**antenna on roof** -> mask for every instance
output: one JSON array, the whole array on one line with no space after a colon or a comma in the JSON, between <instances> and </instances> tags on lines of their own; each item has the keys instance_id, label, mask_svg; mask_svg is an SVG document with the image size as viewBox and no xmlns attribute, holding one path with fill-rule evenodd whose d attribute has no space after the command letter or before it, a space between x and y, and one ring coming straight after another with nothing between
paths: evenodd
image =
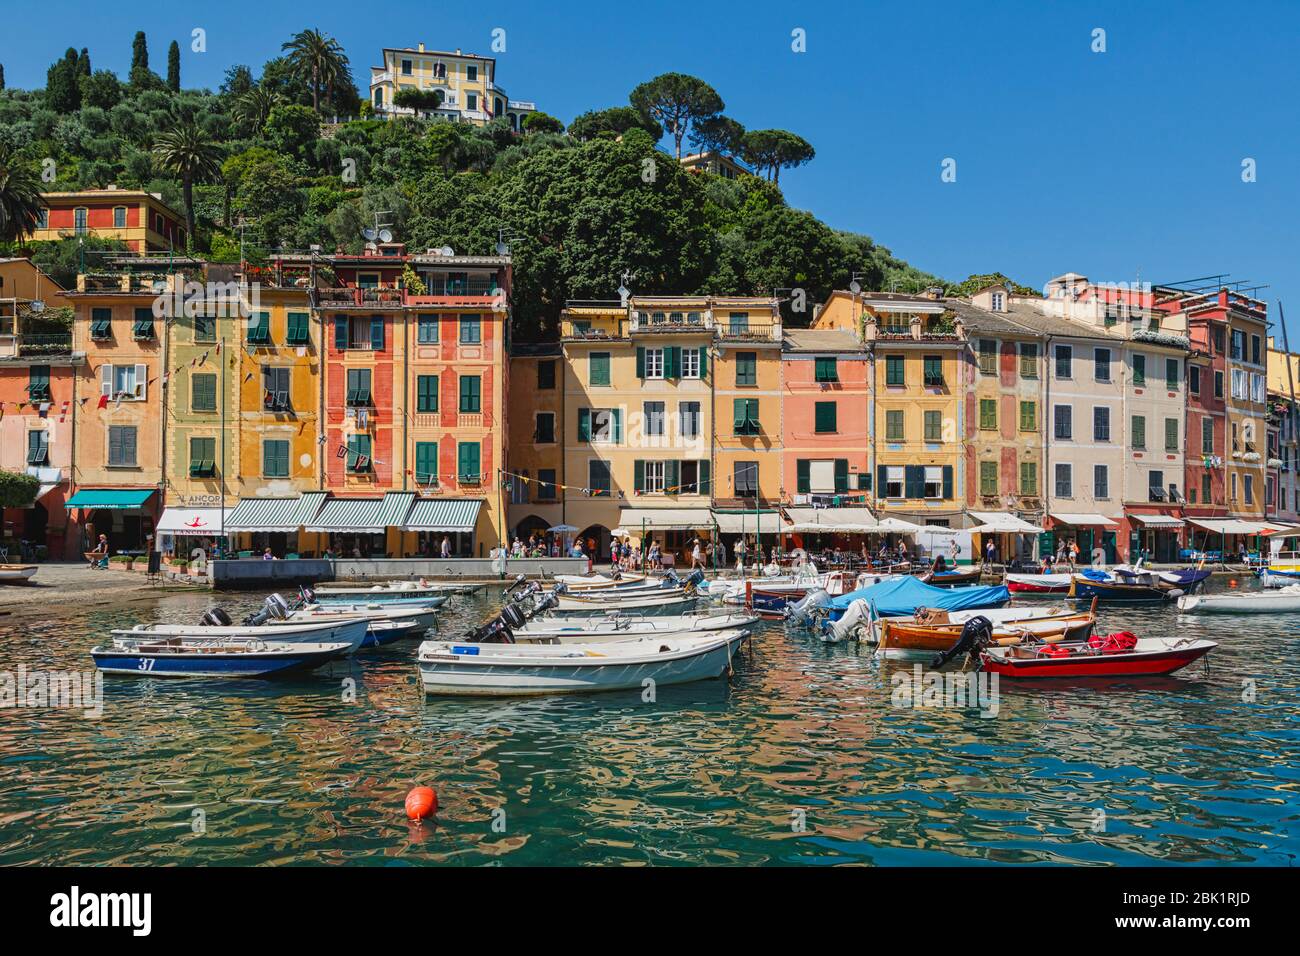
<instances>
[{"instance_id":1,"label":"antenna on roof","mask_svg":"<svg viewBox=\"0 0 1300 956\"><path fill-rule=\"evenodd\" d=\"M390 229L381 229L378 235L380 241L386 243L391 243L393 239L393 235Z\"/></svg>"},{"instance_id":2,"label":"antenna on roof","mask_svg":"<svg viewBox=\"0 0 1300 956\"><path fill-rule=\"evenodd\" d=\"M367 227L362 229L362 235L367 241L372 242L376 240L378 234L376 229Z\"/></svg>"}]
</instances>

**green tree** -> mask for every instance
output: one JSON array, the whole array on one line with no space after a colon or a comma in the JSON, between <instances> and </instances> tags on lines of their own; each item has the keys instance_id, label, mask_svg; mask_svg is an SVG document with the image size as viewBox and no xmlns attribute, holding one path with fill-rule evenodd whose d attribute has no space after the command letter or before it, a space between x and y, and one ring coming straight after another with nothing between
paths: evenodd
<instances>
[{"instance_id":1,"label":"green tree","mask_svg":"<svg viewBox=\"0 0 1300 956\"><path fill-rule=\"evenodd\" d=\"M740 145L743 158L761 172L766 170L772 182L779 182L780 169L800 166L812 160L816 154L813 147L804 139L788 131L776 129L750 131L744 134Z\"/></svg>"},{"instance_id":2,"label":"green tree","mask_svg":"<svg viewBox=\"0 0 1300 956\"><path fill-rule=\"evenodd\" d=\"M174 92L179 92L181 87L180 70L180 49L177 41L173 40L169 47L168 54L167 77L167 87Z\"/></svg>"},{"instance_id":3,"label":"green tree","mask_svg":"<svg viewBox=\"0 0 1300 956\"><path fill-rule=\"evenodd\" d=\"M681 159L681 142L692 124L713 117L725 108L722 98L709 84L693 76L672 72L663 74L637 86L630 95L630 102L634 108L658 121L674 139L676 158Z\"/></svg>"},{"instance_id":4,"label":"green tree","mask_svg":"<svg viewBox=\"0 0 1300 956\"><path fill-rule=\"evenodd\" d=\"M318 115L308 107L293 105L277 105L270 111L265 126L265 136L271 146L283 155L304 159L308 147L319 138L320 122Z\"/></svg>"},{"instance_id":5,"label":"green tree","mask_svg":"<svg viewBox=\"0 0 1300 956\"><path fill-rule=\"evenodd\" d=\"M186 214L188 239L191 244L195 242L195 223L193 189L195 182L216 179L220 174L221 150L203 131L191 116L155 139L153 150L155 160L161 168L181 177Z\"/></svg>"},{"instance_id":6,"label":"green tree","mask_svg":"<svg viewBox=\"0 0 1300 956\"><path fill-rule=\"evenodd\" d=\"M528 113L522 124L525 131L531 134L538 133L564 133L564 124L555 117L540 111Z\"/></svg>"},{"instance_id":7,"label":"green tree","mask_svg":"<svg viewBox=\"0 0 1300 956\"><path fill-rule=\"evenodd\" d=\"M743 125L728 117L719 115L697 122L691 132L690 141L696 150L702 152L717 152L729 154L739 154L746 131Z\"/></svg>"},{"instance_id":8,"label":"green tree","mask_svg":"<svg viewBox=\"0 0 1300 956\"><path fill-rule=\"evenodd\" d=\"M221 95L232 98L238 98L248 92L254 87L254 83L250 68L243 64L230 67L226 70L223 82L219 91Z\"/></svg>"},{"instance_id":9,"label":"green tree","mask_svg":"<svg viewBox=\"0 0 1300 956\"><path fill-rule=\"evenodd\" d=\"M0 64L0 91L4 90L5 86L4 69L3 64Z\"/></svg>"},{"instance_id":10,"label":"green tree","mask_svg":"<svg viewBox=\"0 0 1300 956\"><path fill-rule=\"evenodd\" d=\"M40 218L42 207L40 182L33 168L25 164L14 147L4 140L0 140L0 240L18 240L34 231Z\"/></svg>"},{"instance_id":11,"label":"green tree","mask_svg":"<svg viewBox=\"0 0 1300 956\"><path fill-rule=\"evenodd\" d=\"M45 101L49 109L59 113L71 113L79 109L81 104L80 97L78 65L78 52L74 49L69 47L63 58L51 65L47 73Z\"/></svg>"},{"instance_id":12,"label":"green tree","mask_svg":"<svg viewBox=\"0 0 1300 956\"><path fill-rule=\"evenodd\" d=\"M122 97L122 87L115 74L107 70L99 70L88 76L79 77L79 85L82 107L95 107L105 110L110 110L118 104Z\"/></svg>"},{"instance_id":13,"label":"green tree","mask_svg":"<svg viewBox=\"0 0 1300 956\"><path fill-rule=\"evenodd\" d=\"M40 482L37 477L25 474L0 470L0 508L26 508L34 504L40 487Z\"/></svg>"},{"instance_id":14,"label":"green tree","mask_svg":"<svg viewBox=\"0 0 1300 956\"><path fill-rule=\"evenodd\" d=\"M299 77L308 83L312 94L312 107L319 113L322 90L332 91L345 81L351 83L349 63L341 45L334 39L326 36L316 30L302 30L281 46L290 64Z\"/></svg>"},{"instance_id":15,"label":"green tree","mask_svg":"<svg viewBox=\"0 0 1300 956\"><path fill-rule=\"evenodd\" d=\"M664 129L658 122L631 106L621 106L583 113L575 118L568 128L568 134L575 139L584 141L598 137L617 138L631 129L643 129L651 136L652 141L657 142L663 137Z\"/></svg>"},{"instance_id":16,"label":"green tree","mask_svg":"<svg viewBox=\"0 0 1300 956\"><path fill-rule=\"evenodd\" d=\"M136 90L155 89L161 85L161 79L149 69L149 60L146 36L143 31L138 31L134 36L131 67L128 76L129 85Z\"/></svg>"},{"instance_id":17,"label":"green tree","mask_svg":"<svg viewBox=\"0 0 1300 956\"><path fill-rule=\"evenodd\" d=\"M444 93L438 89L426 90L415 87L403 87L397 91L393 98L394 105L406 109L411 109L417 112L435 110L441 107L444 100Z\"/></svg>"},{"instance_id":18,"label":"green tree","mask_svg":"<svg viewBox=\"0 0 1300 956\"><path fill-rule=\"evenodd\" d=\"M1019 284L1002 273L997 272L989 274L970 275L967 279L960 283L948 286L945 295L956 298L968 298L972 295L992 285L1004 284L1013 295L1024 296L1041 296L1041 291Z\"/></svg>"},{"instance_id":19,"label":"green tree","mask_svg":"<svg viewBox=\"0 0 1300 956\"><path fill-rule=\"evenodd\" d=\"M237 99L231 111L231 117L241 131L254 135L260 135L272 111L280 105L288 105L285 97L280 93L259 85L251 88Z\"/></svg>"}]
</instances>

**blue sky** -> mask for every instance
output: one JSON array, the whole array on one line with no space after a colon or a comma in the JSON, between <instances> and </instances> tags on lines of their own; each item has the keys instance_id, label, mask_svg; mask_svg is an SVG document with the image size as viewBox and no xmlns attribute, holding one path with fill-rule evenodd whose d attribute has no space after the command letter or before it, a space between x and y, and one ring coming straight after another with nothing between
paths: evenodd
<instances>
[{"instance_id":1,"label":"blue sky","mask_svg":"<svg viewBox=\"0 0 1300 956\"><path fill-rule=\"evenodd\" d=\"M90 47L93 66L126 73L134 31L147 31L153 68L162 71L169 40L182 40L184 85L217 87L227 65L243 62L258 68L297 29L315 26L343 42L362 92L382 46L426 46L488 53L492 29L505 28L507 51L499 56L498 79L514 98L531 100L566 122L587 109L623 104L634 84L669 69L699 75L719 89L729 113L750 128L787 127L814 143L815 162L781 177L788 200L839 228L867 233L915 265L951 279L1000 270L1035 288L1057 273L1074 269L1100 281L1167 281L1224 273L1261 284L1273 317L1279 297L1300 318L1296 208L1300 199L1300 128L1292 101L1297 88L1300 4L939 2L921 4L659 3L496 3L484 14L446 4L393 0L374 7L333 0L304 5L228 0L205 11L118 0L61 4L58 17L37 3L8 9L0 53L9 86L43 86L46 68L67 46ZM187 39L195 26L207 30L208 53L190 53ZM807 52L791 51L791 30L806 30ZM956 159L957 182L941 182L941 163ZM1256 160L1257 182L1242 183L1244 158ZM1096 28L1105 30L1106 53L1091 52Z\"/></svg>"}]
</instances>

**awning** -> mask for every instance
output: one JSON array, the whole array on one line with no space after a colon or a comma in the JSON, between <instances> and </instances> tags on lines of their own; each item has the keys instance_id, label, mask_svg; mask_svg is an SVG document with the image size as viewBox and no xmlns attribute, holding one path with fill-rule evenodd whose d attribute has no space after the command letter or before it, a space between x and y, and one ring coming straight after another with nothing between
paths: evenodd
<instances>
[{"instance_id":1,"label":"awning","mask_svg":"<svg viewBox=\"0 0 1300 956\"><path fill-rule=\"evenodd\" d=\"M245 498L228 514L225 523L226 533L243 532L296 532L314 519L326 496L325 492L308 492L299 497L287 498Z\"/></svg>"},{"instance_id":2,"label":"awning","mask_svg":"<svg viewBox=\"0 0 1300 956\"><path fill-rule=\"evenodd\" d=\"M1054 513L1049 514L1051 518L1062 524L1076 526L1118 526L1118 522L1099 514L1077 513Z\"/></svg>"},{"instance_id":3,"label":"awning","mask_svg":"<svg viewBox=\"0 0 1300 956\"><path fill-rule=\"evenodd\" d=\"M422 498L415 501L405 521L404 531L449 532L473 532L483 504L482 500L453 498Z\"/></svg>"},{"instance_id":4,"label":"awning","mask_svg":"<svg viewBox=\"0 0 1300 956\"><path fill-rule=\"evenodd\" d=\"M122 510L141 508L155 492L157 489L83 489L76 492L65 504L66 509L81 508L95 510L101 509Z\"/></svg>"},{"instance_id":5,"label":"awning","mask_svg":"<svg viewBox=\"0 0 1300 956\"><path fill-rule=\"evenodd\" d=\"M1205 530L1220 534L1239 535L1250 535L1271 533L1278 527L1267 523L1242 520L1238 519L1211 519L1187 518L1188 523Z\"/></svg>"},{"instance_id":6,"label":"awning","mask_svg":"<svg viewBox=\"0 0 1300 956\"><path fill-rule=\"evenodd\" d=\"M387 492L382 501L378 522L381 527L402 527L405 523L415 497L415 492Z\"/></svg>"},{"instance_id":7,"label":"awning","mask_svg":"<svg viewBox=\"0 0 1300 956\"><path fill-rule=\"evenodd\" d=\"M784 510L793 523L782 530L804 533L828 532L857 533L875 530L877 520L867 508L821 508L791 507Z\"/></svg>"},{"instance_id":8,"label":"awning","mask_svg":"<svg viewBox=\"0 0 1300 956\"><path fill-rule=\"evenodd\" d=\"M778 511L743 512L719 511L714 510L712 514L713 520L720 532L729 533L742 533L775 534L785 529Z\"/></svg>"},{"instance_id":9,"label":"awning","mask_svg":"<svg viewBox=\"0 0 1300 956\"><path fill-rule=\"evenodd\" d=\"M156 529L159 532L186 535L224 535L224 518L228 516L229 512L224 515L221 507L211 508L207 507L191 508L170 507L165 509Z\"/></svg>"},{"instance_id":10,"label":"awning","mask_svg":"<svg viewBox=\"0 0 1300 956\"><path fill-rule=\"evenodd\" d=\"M327 501L306 531L324 533L335 532L358 533L381 533L387 527L381 523L384 502L383 498L335 498Z\"/></svg>"},{"instance_id":11,"label":"awning","mask_svg":"<svg viewBox=\"0 0 1300 956\"><path fill-rule=\"evenodd\" d=\"M1157 528L1177 528L1185 525L1183 520L1172 516L1159 514L1146 514L1132 513L1128 516L1146 527Z\"/></svg>"},{"instance_id":12,"label":"awning","mask_svg":"<svg viewBox=\"0 0 1300 956\"><path fill-rule=\"evenodd\" d=\"M992 533L1035 534L1042 533L1044 529L1025 521L1017 516L1008 513L969 511L968 515L980 524L965 530L971 533L987 534Z\"/></svg>"},{"instance_id":13,"label":"awning","mask_svg":"<svg viewBox=\"0 0 1300 956\"><path fill-rule=\"evenodd\" d=\"M941 533L950 529L939 526L923 526L892 516L887 516L879 519L873 530L879 533L890 533L913 534L923 531L933 531Z\"/></svg>"},{"instance_id":14,"label":"awning","mask_svg":"<svg viewBox=\"0 0 1300 956\"><path fill-rule=\"evenodd\" d=\"M637 536L643 531L692 530L709 529L713 527L713 516L708 508L627 508L622 511L618 524Z\"/></svg>"}]
</instances>

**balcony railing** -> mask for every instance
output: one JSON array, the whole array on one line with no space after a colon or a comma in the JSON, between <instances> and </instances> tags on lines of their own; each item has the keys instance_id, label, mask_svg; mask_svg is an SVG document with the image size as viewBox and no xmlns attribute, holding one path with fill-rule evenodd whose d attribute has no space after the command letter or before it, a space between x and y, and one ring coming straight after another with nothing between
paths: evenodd
<instances>
[{"instance_id":1,"label":"balcony railing","mask_svg":"<svg viewBox=\"0 0 1300 956\"><path fill-rule=\"evenodd\" d=\"M702 310L685 312L651 311L633 311L630 320L630 330L634 333L657 332L678 332L700 330L713 330L715 321Z\"/></svg>"},{"instance_id":2,"label":"balcony railing","mask_svg":"<svg viewBox=\"0 0 1300 956\"><path fill-rule=\"evenodd\" d=\"M72 350L72 333L21 333L15 336L0 334L0 356L8 355L27 356L56 355L69 354Z\"/></svg>"},{"instance_id":3,"label":"balcony railing","mask_svg":"<svg viewBox=\"0 0 1300 956\"><path fill-rule=\"evenodd\" d=\"M313 294L314 304L321 308L331 309L348 308L356 308L369 310L382 309L400 309L406 304L406 290L397 288L372 288L337 287L317 289Z\"/></svg>"},{"instance_id":4,"label":"balcony railing","mask_svg":"<svg viewBox=\"0 0 1300 956\"><path fill-rule=\"evenodd\" d=\"M738 325L734 326L724 322L718 324L720 338L724 340L755 341L771 341L780 342L782 337L780 323L774 323Z\"/></svg>"}]
</instances>

